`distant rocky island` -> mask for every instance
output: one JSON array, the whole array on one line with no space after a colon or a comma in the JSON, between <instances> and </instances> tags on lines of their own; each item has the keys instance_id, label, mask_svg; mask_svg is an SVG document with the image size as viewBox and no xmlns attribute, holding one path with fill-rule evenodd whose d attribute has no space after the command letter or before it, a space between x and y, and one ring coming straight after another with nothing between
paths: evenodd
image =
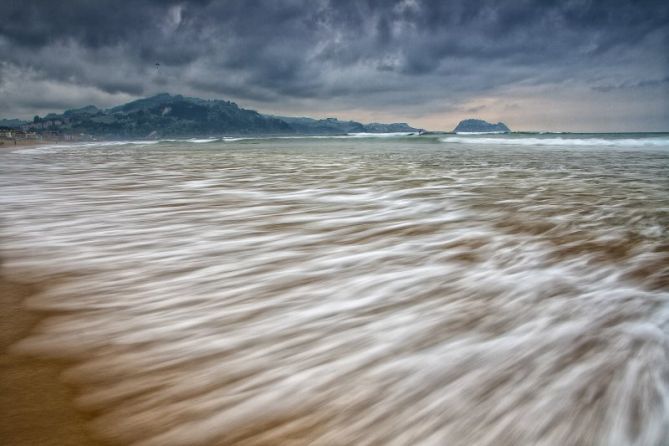
<instances>
[{"instance_id":1,"label":"distant rocky island","mask_svg":"<svg viewBox=\"0 0 669 446\"><path fill-rule=\"evenodd\" d=\"M208 100L164 93L107 109L100 109L92 105L66 111L60 114L51 113L43 117L35 116L31 122L12 119L0 120L3 126L53 137L64 136L85 136L99 138L145 138L244 135L332 135L361 132L376 133L401 132L419 132L420 130L403 123L383 124L379 123L365 124L354 121L341 121L335 118L319 119L265 115L252 110L242 108L233 102L222 100Z\"/></svg>"},{"instance_id":2,"label":"distant rocky island","mask_svg":"<svg viewBox=\"0 0 669 446\"><path fill-rule=\"evenodd\" d=\"M474 133L483 132L490 132L503 133L510 132L510 130L504 123L500 122L495 124L487 122L483 120L475 119L466 119L459 122L459 123L454 130L454 132L459 133L476 132Z\"/></svg>"}]
</instances>

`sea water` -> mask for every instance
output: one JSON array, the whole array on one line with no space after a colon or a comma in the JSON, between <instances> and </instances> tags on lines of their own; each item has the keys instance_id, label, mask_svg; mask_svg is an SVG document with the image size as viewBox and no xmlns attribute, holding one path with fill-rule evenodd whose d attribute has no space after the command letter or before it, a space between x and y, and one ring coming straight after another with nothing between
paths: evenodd
<instances>
[{"instance_id":1,"label":"sea water","mask_svg":"<svg viewBox=\"0 0 669 446\"><path fill-rule=\"evenodd\" d=\"M47 316L14 350L18 353L70 360L63 379L78 391L74 405L92 415L92 429L103 438L123 445L667 445L669 429L669 135L358 135L328 138L228 138L78 144L24 149L0 155L0 244L4 273L14 280L48 284L26 304Z\"/></svg>"}]
</instances>

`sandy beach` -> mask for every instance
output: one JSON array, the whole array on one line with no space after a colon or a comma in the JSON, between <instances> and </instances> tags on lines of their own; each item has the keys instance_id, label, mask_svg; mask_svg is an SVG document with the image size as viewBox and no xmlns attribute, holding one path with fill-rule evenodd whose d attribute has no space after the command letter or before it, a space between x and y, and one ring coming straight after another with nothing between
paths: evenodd
<instances>
[{"instance_id":1,"label":"sandy beach","mask_svg":"<svg viewBox=\"0 0 669 446\"><path fill-rule=\"evenodd\" d=\"M0 446L669 446L669 1L655 0L602 1L520 2L452 0L334 1L99 1L0 0L0 431Z\"/></svg>"},{"instance_id":2,"label":"sandy beach","mask_svg":"<svg viewBox=\"0 0 669 446\"><path fill-rule=\"evenodd\" d=\"M173 141L153 143L65 145L6 154L0 161L1 240L8 280L35 285L4 284L4 349L17 341L40 361L3 355L3 444L91 444L91 436L124 446L338 445L347 444L491 446L588 444L666 446L668 358L667 227L668 185L657 178L669 178L669 135L513 135L493 136L448 135Z\"/></svg>"},{"instance_id":3,"label":"sandy beach","mask_svg":"<svg viewBox=\"0 0 669 446\"><path fill-rule=\"evenodd\" d=\"M0 305L2 317L0 323L0 411L3 415L0 419L0 438L3 444L15 446L76 446L100 445L101 443L94 441L86 429L86 417L74 409L72 402L74 396L72 390L60 381L59 377L66 364L61 362L33 359L10 353L11 346L20 339L26 336L41 318L37 313L27 311L23 305L24 300L40 288L36 286L21 284L8 280L0 274Z\"/></svg>"},{"instance_id":4,"label":"sandy beach","mask_svg":"<svg viewBox=\"0 0 669 446\"><path fill-rule=\"evenodd\" d=\"M47 140L17 140L15 144L14 141L8 140L2 140L0 143L0 153L5 152L10 152L15 149L23 147L38 146L42 145L63 143L63 141Z\"/></svg>"}]
</instances>

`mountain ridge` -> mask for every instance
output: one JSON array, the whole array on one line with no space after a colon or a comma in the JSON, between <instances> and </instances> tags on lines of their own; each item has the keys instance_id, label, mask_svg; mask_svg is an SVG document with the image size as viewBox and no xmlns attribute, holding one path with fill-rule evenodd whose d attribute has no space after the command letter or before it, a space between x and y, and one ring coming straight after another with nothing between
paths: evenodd
<instances>
[{"instance_id":1,"label":"mountain ridge","mask_svg":"<svg viewBox=\"0 0 669 446\"><path fill-rule=\"evenodd\" d=\"M231 101L216 99L210 100L166 93L161 93L102 110L93 105L66 110L59 114L51 113L43 117L36 116L33 121L1 120L24 130L41 133L70 134L109 138L138 138L240 135L332 135L361 132L376 133L399 132L421 132L405 123L384 124L380 123L365 124L355 121L341 121L335 118L318 119L303 117L274 116L243 108Z\"/></svg>"}]
</instances>

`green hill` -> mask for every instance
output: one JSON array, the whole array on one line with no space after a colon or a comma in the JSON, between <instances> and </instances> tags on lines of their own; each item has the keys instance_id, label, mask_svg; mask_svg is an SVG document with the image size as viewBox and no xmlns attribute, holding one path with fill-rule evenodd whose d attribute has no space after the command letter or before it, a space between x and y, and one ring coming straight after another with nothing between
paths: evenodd
<instances>
[{"instance_id":1,"label":"green hill","mask_svg":"<svg viewBox=\"0 0 669 446\"><path fill-rule=\"evenodd\" d=\"M42 118L37 116L33 121L22 126L26 130L67 134L82 134L105 138L142 138L241 135L327 135L360 132L380 133L385 132L416 132L420 131L405 124L372 124L366 125L353 121L342 121L332 118L318 120L309 118L295 118L264 115L252 110L243 109L233 102L222 100L207 100L163 93L154 96L137 100L105 110L99 109L92 105L66 111L61 114L50 114Z\"/></svg>"}]
</instances>

